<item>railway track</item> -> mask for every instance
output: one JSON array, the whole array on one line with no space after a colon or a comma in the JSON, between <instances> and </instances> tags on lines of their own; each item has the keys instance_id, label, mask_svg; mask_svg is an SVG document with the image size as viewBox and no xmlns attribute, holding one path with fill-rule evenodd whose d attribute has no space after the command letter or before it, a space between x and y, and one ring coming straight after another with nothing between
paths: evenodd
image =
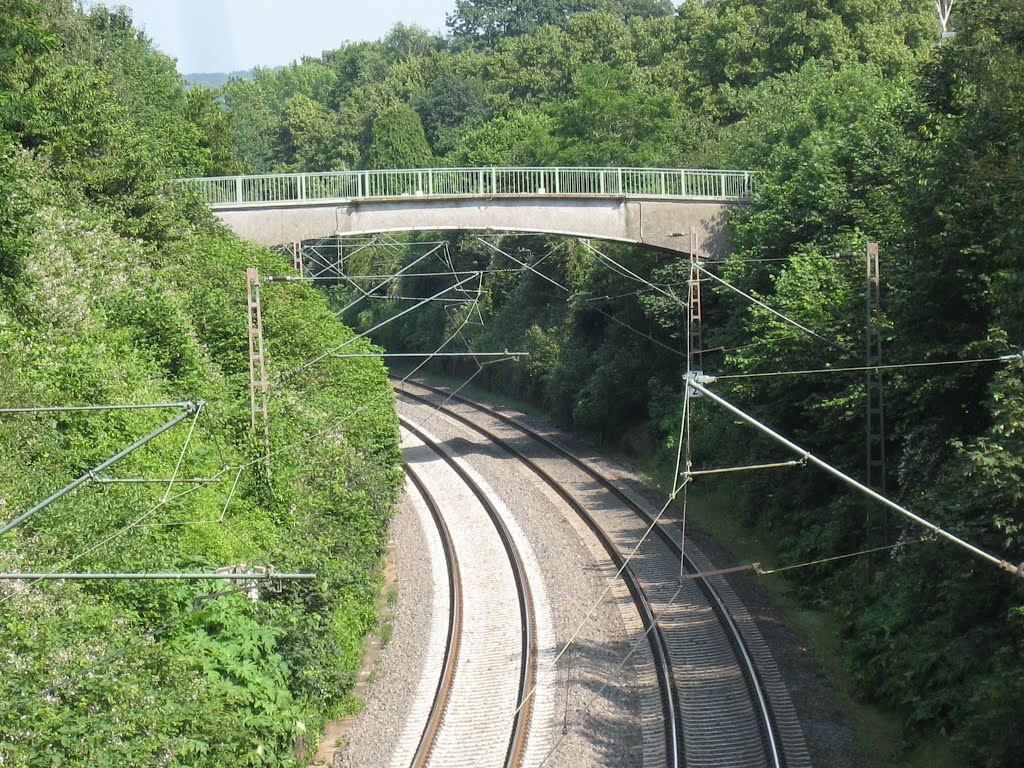
<instances>
[{"instance_id":1,"label":"railway track","mask_svg":"<svg viewBox=\"0 0 1024 768\"><path fill-rule=\"evenodd\" d=\"M526 567L499 509L471 475L424 431L402 419L407 475L429 510L439 536L446 563L449 609L443 660L430 708L411 758L406 763L399 748L396 763L418 768L429 766L457 766L496 765L513 768L522 764L531 718L531 694L536 681L535 614ZM437 502L431 486L443 489L447 497L444 508Z\"/></svg>"},{"instance_id":2,"label":"railway track","mask_svg":"<svg viewBox=\"0 0 1024 768\"><path fill-rule=\"evenodd\" d=\"M678 580L680 551L667 525L659 524L639 547L637 556L623 574L634 582L629 589L643 594L633 598L650 607L640 608L658 666L663 708L665 766L734 766L804 768L810 761L796 715L777 667L752 619L723 576ZM652 509L606 477L593 464L576 456L561 445L505 414L418 382L407 383L397 390L401 397L426 404L481 435L518 458L596 532L600 531L610 556L621 565L621 553L632 551L653 519ZM688 544L684 567L690 574L712 572L713 566L704 555Z\"/></svg>"}]
</instances>

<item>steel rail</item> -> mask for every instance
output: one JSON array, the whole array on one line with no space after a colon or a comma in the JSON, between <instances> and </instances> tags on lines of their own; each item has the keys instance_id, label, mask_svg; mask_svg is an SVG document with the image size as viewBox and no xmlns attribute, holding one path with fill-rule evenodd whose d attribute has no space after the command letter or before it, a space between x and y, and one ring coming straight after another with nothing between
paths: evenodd
<instances>
[{"instance_id":1,"label":"steel rail","mask_svg":"<svg viewBox=\"0 0 1024 768\"><path fill-rule=\"evenodd\" d=\"M705 578L697 577L695 581L709 599L709 603L720 617L739 660L742 671L755 700L760 719L760 724L771 763L772 768L784 768L786 762L770 701L766 693L762 676L751 656L747 643L718 590ZM535 440L557 454L564 457L618 499L635 514L650 522L651 516L623 491L583 461L556 443L519 422L487 407L459 395L451 395L442 389L418 381L407 382L472 408L510 426ZM654 528L661 541L677 556L681 555L680 545L659 525ZM687 554L685 561L686 568L692 574L700 574L700 569Z\"/></svg>"},{"instance_id":2,"label":"steel rail","mask_svg":"<svg viewBox=\"0 0 1024 768\"><path fill-rule=\"evenodd\" d=\"M762 732L768 747L773 768L784 768L783 753L780 747L775 721L768 698L765 693L761 675L753 661L744 638L719 593L705 577L695 580L708 597L728 630L731 643L742 661L743 672L755 698L760 715ZM485 413L523 432L565 458L611 493L636 514L650 522L650 515L624 492L587 464L556 443L515 420L457 395L451 398ZM676 556L682 555L682 549L660 525L654 528L660 538ZM688 571L696 575L700 570L687 554L685 564ZM418 382L417 386L425 386Z\"/></svg>"},{"instance_id":3,"label":"steel rail","mask_svg":"<svg viewBox=\"0 0 1024 768\"><path fill-rule=\"evenodd\" d=\"M407 463L404 470L426 505L437 528L445 555L449 584L449 625L444 659L433 704L411 764L411 768L424 768L428 763L450 698L461 639L463 606L461 580L458 560L451 534L441 512L440 507L418 474Z\"/></svg>"},{"instance_id":4,"label":"steel rail","mask_svg":"<svg viewBox=\"0 0 1024 768\"><path fill-rule=\"evenodd\" d=\"M476 432L514 456L531 470L563 500L593 533L617 568L622 570L623 579L641 617L658 673L659 689L665 714L667 765L671 768L680 768L684 765L683 756L684 750L678 710L679 699L665 637L655 618L642 588L619 551L591 514L548 473L535 462L503 439L463 416L441 406L440 410L447 416ZM398 392L403 396L434 408L439 407L431 401L407 391L404 386ZM418 382L414 386L420 386L440 394L447 394Z\"/></svg>"},{"instance_id":5,"label":"steel rail","mask_svg":"<svg viewBox=\"0 0 1024 768\"><path fill-rule=\"evenodd\" d=\"M521 667L516 709L503 768L517 768L521 765L526 745L526 736L532 714L531 697L536 681L536 662L535 615L533 610L531 593L525 571L525 566L508 529L494 505L480 487L457 461L414 425L400 417L400 424L438 455L455 473L479 502L493 522L508 556L517 590L520 614L522 618Z\"/></svg>"}]
</instances>

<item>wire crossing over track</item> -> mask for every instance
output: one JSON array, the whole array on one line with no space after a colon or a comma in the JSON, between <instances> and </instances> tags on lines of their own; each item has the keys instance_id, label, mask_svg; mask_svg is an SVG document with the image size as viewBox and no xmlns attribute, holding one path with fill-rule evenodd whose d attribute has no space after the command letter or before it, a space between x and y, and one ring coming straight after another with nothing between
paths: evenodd
<instances>
[{"instance_id":1,"label":"wire crossing over track","mask_svg":"<svg viewBox=\"0 0 1024 768\"><path fill-rule=\"evenodd\" d=\"M649 569L659 558L656 546L640 560L647 567L645 587L663 607L657 621L658 634L665 632L675 691L683 706L679 715L683 731L678 741L687 743L685 758L686 765L742 765L798 768L811 765L800 727L774 660L748 614L721 576L694 579L700 591L690 587L685 598L695 608L673 609L671 599L665 604L666 585L658 586ZM550 440L501 413L417 382L415 386L476 410L530 438L579 469L591 482L646 521L650 515L632 498L589 465ZM504 440L453 409L442 404L445 414L491 437L524 460L518 440ZM734 674L746 683L747 699L715 704L712 699ZM679 550L668 531L656 524L653 537L664 551L673 553L678 570ZM687 553L686 568L690 573L709 572L714 568L699 552ZM698 618L704 610L715 614L721 628L710 634L708 620ZM704 593L707 608L695 607L698 593ZM408 393L408 383L401 394L437 404L432 400ZM597 509L607 505L595 497L591 502ZM669 561L664 569L670 575L675 573ZM704 662L698 661L694 651L709 659ZM692 614L699 622L693 625L686 616ZM680 764L684 760L680 743Z\"/></svg>"}]
</instances>

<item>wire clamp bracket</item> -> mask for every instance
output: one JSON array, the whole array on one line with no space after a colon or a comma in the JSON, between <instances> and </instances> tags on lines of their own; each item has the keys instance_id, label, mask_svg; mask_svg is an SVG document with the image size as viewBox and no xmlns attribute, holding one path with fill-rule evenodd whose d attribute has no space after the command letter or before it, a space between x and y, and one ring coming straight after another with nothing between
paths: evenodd
<instances>
[{"instance_id":1,"label":"wire clamp bracket","mask_svg":"<svg viewBox=\"0 0 1024 768\"><path fill-rule=\"evenodd\" d=\"M712 383L717 379L713 376L704 374L703 370L695 370L687 372L683 378L688 382L688 397L693 398L703 397L703 393L691 386L692 383L704 385Z\"/></svg>"}]
</instances>

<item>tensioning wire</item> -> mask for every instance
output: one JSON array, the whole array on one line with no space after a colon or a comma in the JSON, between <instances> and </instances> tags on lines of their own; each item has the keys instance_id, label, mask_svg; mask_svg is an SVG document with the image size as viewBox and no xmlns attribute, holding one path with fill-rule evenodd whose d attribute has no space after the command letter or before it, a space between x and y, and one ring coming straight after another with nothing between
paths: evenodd
<instances>
[{"instance_id":1,"label":"tensioning wire","mask_svg":"<svg viewBox=\"0 0 1024 768\"><path fill-rule=\"evenodd\" d=\"M883 546L860 550L855 552L829 557L771 569L763 569L759 564L755 563L745 567L746 570L752 570L759 576L766 576L826 563L857 557L864 555L893 550L902 547L929 541L937 541L936 535L925 535L915 539Z\"/></svg>"},{"instance_id":2,"label":"tensioning wire","mask_svg":"<svg viewBox=\"0 0 1024 768\"><path fill-rule=\"evenodd\" d=\"M994 357L927 362L923 362L830 368L780 371L716 375L715 380L779 377L783 376L808 375L835 373L870 372L877 371L916 368L978 364L1018 360L1024 360L1024 354L1019 353Z\"/></svg>"}]
</instances>

